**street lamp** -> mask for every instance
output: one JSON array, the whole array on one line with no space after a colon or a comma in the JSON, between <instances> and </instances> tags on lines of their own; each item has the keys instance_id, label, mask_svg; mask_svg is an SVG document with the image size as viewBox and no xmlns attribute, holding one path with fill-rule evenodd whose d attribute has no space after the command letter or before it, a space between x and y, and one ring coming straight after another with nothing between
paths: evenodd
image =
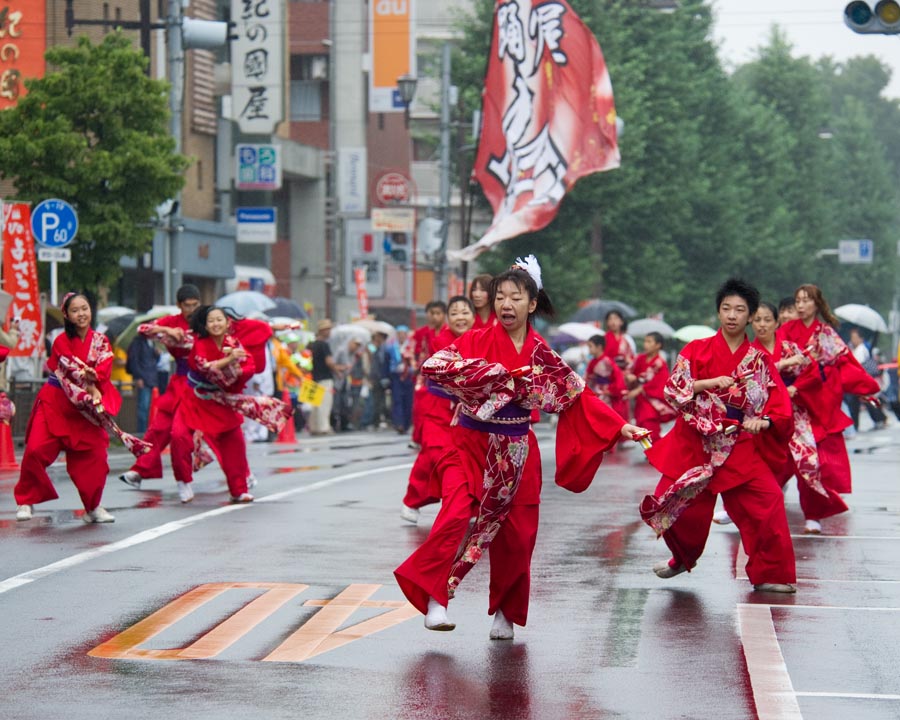
<instances>
[{"instance_id":1,"label":"street lamp","mask_svg":"<svg viewBox=\"0 0 900 720\"><path fill-rule=\"evenodd\" d=\"M405 109L404 116L405 122L405 126L409 128L409 108L414 98L417 86L417 77L408 74L404 74L397 79L397 87L400 98L404 105Z\"/></svg>"}]
</instances>

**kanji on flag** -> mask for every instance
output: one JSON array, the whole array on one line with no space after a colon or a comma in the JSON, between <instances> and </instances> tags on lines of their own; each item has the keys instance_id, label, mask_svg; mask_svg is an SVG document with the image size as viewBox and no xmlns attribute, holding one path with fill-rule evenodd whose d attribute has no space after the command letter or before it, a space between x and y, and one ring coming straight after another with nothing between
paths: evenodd
<instances>
[{"instance_id":1,"label":"kanji on flag","mask_svg":"<svg viewBox=\"0 0 900 720\"><path fill-rule=\"evenodd\" d=\"M584 175L619 167L612 86L598 41L565 0L498 0L495 9L493 36L483 92L483 123L473 174L494 209L493 222L483 237L475 244L448 255L454 259L469 261L503 240L544 227L552 221L566 192Z\"/></svg>"}]
</instances>

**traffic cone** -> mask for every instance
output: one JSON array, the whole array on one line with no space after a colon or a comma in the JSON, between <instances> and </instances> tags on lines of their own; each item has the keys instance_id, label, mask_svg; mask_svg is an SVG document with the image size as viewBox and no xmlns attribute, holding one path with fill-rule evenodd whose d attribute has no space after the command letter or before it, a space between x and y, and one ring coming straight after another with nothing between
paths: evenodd
<instances>
[{"instance_id":1,"label":"traffic cone","mask_svg":"<svg viewBox=\"0 0 900 720\"><path fill-rule=\"evenodd\" d=\"M147 425L148 429L153 422L157 413L156 403L159 397L159 392L158 388L154 387L151 394L151 400L148 412Z\"/></svg>"},{"instance_id":2,"label":"traffic cone","mask_svg":"<svg viewBox=\"0 0 900 720\"><path fill-rule=\"evenodd\" d=\"M285 424L279 433L275 442L279 444L298 444L293 417L290 417ZM282 400L289 408L291 404L290 395L286 387L282 393Z\"/></svg>"},{"instance_id":3,"label":"traffic cone","mask_svg":"<svg viewBox=\"0 0 900 720\"><path fill-rule=\"evenodd\" d=\"M12 436L10 423L7 420L0 422L0 470L19 470L20 466L15 457L14 445Z\"/></svg>"}]
</instances>

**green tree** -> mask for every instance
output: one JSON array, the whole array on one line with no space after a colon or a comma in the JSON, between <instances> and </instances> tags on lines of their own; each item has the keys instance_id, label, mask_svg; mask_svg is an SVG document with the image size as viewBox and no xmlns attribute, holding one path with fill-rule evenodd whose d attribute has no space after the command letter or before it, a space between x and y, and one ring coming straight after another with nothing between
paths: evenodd
<instances>
[{"instance_id":1,"label":"green tree","mask_svg":"<svg viewBox=\"0 0 900 720\"><path fill-rule=\"evenodd\" d=\"M60 285L93 289L111 284L118 276L120 258L146 252L152 244L152 229L148 225L158 205L181 189L188 159L174 152L174 142L167 128L167 83L146 77L147 59L120 33L110 33L98 46L81 37L75 47L55 47L46 52L47 63L55 69L43 78L27 82L28 94L13 108L0 114L0 175L15 182L18 199L35 203L52 197L68 200L77 210L80 230L72 246L73 262L60 266Z\"/></svg>"}]
</instances>

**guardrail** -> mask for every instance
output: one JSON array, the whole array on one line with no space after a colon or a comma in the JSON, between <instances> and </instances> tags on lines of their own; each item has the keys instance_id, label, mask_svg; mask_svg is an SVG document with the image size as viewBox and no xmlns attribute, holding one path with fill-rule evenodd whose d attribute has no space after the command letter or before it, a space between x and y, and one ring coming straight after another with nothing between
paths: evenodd
<instances>
[{"instance_id":1,"label":"guardrail","mask_svg":"<svg viewBox=\"0 0 900 720\"><path fill-rule=\"evenodd\" d=\"M46 379L32 379L30 380L10 380L9 387L7 394L16 406L16 413L11 422L12 435L16 440L24 438L26 428L36 395L42 386L46 383ZM137 427L137 396L133 383L116 382L115 384L122 396L122 404L115 421L127 432L134 433Z\"/></svg>"}]
</instances>

